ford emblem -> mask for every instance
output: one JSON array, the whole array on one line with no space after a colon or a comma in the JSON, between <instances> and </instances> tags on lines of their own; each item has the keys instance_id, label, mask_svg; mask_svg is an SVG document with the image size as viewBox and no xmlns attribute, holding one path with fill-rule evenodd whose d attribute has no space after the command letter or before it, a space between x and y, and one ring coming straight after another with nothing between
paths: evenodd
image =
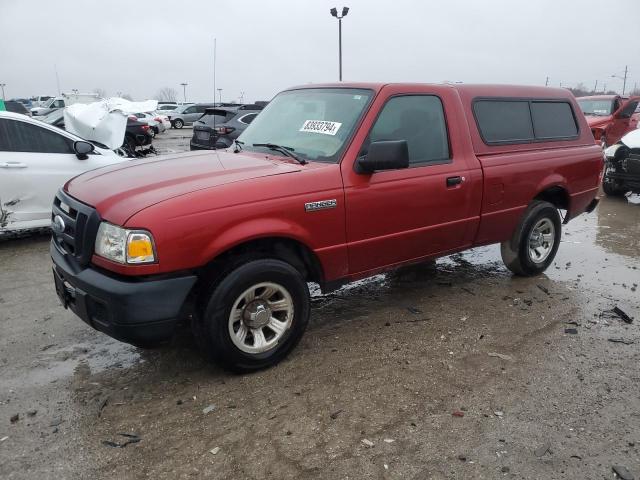
<instances>
[{"instance_id":1,"label":"ford emblem","mask_svg":"<svg viewBox=\"0 0 640 480\"><path fill-rule=\"evenodd\" d=\"M60 215L56 215L53 220L51 227L54 232L58 234L60 234L64 233L65 229L65 224L63 219Z\"/></svg>"}]
</instances>

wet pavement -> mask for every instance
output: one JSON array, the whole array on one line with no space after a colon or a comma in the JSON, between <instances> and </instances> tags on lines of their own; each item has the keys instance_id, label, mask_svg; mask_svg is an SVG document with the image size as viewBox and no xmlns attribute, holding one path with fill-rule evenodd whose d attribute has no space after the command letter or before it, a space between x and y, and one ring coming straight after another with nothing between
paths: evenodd
<instances>
[{"instance_id":1,"label":"wet pavement","mask_svg":"<svg viewBox=\"0 0 640 480\"><path fill-rule=\"evenodd\" d=\"M63 479L304 478L459 479L463 478L592 479L614 478L612 466L621 464L640 477L640 302L637 290L640 282L640 206L605 197L595 213L579 217L566 226L557 258L545 275L527 279L512 277L501 263L497 246L484 247L392 274L376 276L326 296L314 294L311 324L297 349L277 367L250 375L232 375L202 361L187 330L181 331L171 346L146 351L122 344L96 332L60 306L53 289L47 235L39 234L0 242L0 479ZM631 325L605 312L618 305L636 318Z\"/></svg>"}]
</instances>

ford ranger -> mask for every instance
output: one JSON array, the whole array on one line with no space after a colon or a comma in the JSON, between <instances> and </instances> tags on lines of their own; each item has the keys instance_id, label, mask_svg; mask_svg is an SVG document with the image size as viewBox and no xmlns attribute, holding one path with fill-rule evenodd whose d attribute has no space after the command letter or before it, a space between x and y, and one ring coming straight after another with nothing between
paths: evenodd
<instances>
[{"instance_id":1,"label":"ford ranger","mask_svg":"<svg viewBox=\"0 0 640 480\"><path fill-rule=\"evenodd\" d=\"M426 261L481 245L500 244L505 265L517 275L538 275L550 265L560 244L562 223L595 208L603 169L603 156L574 97L566 90L541 87L408 84L339 84L296 87L278 94L229 149L168 156L97 169L72 179L58 192L53 204L51 252L55 285L61 302L95 329L132 344L147 345L168 340L180 320L189 320L199 344L210 358L235 371L251 371L275 364L294 348L306 328L310 314L309 282L316 282L325 292L354 280L408 264Z\"/></svg>"}]
</instances>

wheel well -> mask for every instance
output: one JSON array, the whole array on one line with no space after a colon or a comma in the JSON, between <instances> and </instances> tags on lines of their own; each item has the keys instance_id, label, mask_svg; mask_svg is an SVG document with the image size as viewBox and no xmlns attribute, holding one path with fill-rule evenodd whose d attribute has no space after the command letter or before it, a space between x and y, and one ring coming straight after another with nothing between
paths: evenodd
<instances>
[{"instance_id":1,"label":"wheel well","mask_svg":"<svg viewBox=\"0 0 640 480\"><path fill-rule=\"evenodd\" d=\"M537 200L541 200L546 201L552 204L557 208L567 210L569 209L570 198L567 190L560 186L556 186L547 189L539 193L535 198Z\"/></svg>"},{"instance_id":2,"label":"wheel well","mask_svg":"<svg viewBox=\"0 0 640 480\"><path fill-rule=\"evenodd\" d=\"M295 240L281 237L269 237L246 242L235 246L219 255L205 266L200 278L209 282L216 279L220 274L225 274L239 261L243 259L272 258L278 259L288 263L298 270L303 276L305 280L322 284L324 280L322 267L316 255L305 245Z\"/></svg>"},{"instance_id":3,"label":"wheel well","mask_svg":"<svg viewBox=\"0 0 640 480\"><path fill-rule=\"evenodd\" d=\"M557 209L566 211L566 212L563 222L565 225L570 219L569 209L570 205L570 197L567 190L560 186L555 186L546 189L539 193L534 199L548 202L554 205Z\"/></svg>"}]
</instances>

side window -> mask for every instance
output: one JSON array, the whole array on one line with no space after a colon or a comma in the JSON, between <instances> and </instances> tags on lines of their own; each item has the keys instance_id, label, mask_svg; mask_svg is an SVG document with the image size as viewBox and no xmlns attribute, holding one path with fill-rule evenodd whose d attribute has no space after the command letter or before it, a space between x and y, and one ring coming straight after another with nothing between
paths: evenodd
<instances>
[{"instance_id":1,"label":"side window","mask_svg":"<svg viewBox=\"0 0 640 480\"><path fill-rule=\"evenodd\" d=\"M238 120L240 123L249 124L254 120L257 115L258 114L252 113L254 114L249 114L245 115Z\"/></svg>"},{"instance_id":2,"label":"side window","mask_svg":"<svg viewBox=\"0 0 640 480\"><path fill-rule=\"evenodd\" d=\"M23 122L11 120L2 120L0 123L0 150L18 152L51 153L59 153L64 154L73 153L73 142L65 137L61 135L38 126Z\"/></svg>"},{"instance_id":3,"label":"side window","mask_svg":"<svg viewBox=\"0 0 640 480\"><path fill-rule=\"evenodd\" d=\"M570 103L566 101L550 101L531 99L520 100L495 99L474 100L473 109L477 125L483 140L487 145L504 144L520 144L538 141L560 140L573 138L578 135L578 126Z\"/></svg>"},{"instance_id":4,"label":"side window","mask_svg":"<svg viewBox=\"0 0 640 480\"><path fill-rule=\"evenodd\" d=\"M195 106L191 106L184 110L183 114L189 114L196 113L196 108Z\"/></svg>"},{"instance_id":5,"label":"side window","mask_svg":"<svg viewBox=\"0 0 640 480\"><path fill-rule=\"evenodd\" d=\"M636 110L638 106L639 102L634 100L634 101L629 102L620 113L620 117L625 118L629 118L633 115Z\"/></svg>"},{"instance_id":6,"label":"side window","mask_svg":"<svg viewBox=\"0 0 640 480\"><path fill-rule=\"evenodd\" d=\"M534 135L528 101L484 100L474 102L474 110L478 125L485 143L513 143L533 141Z\"/></svg>"},{"instance_id":7,"label":"side window","mask_svg":"<svg viewBox=\"0 0 640 480\"><path fill-rule=\"evenodd\" d=\"M442 102L438 97L431 95L410 95L391 98L385 105L382 110L369 134L366 145L371 142L387 140L407 140L410 164L440 163L449 160L450 156L447 131Z\"/></svg>"},{"instance_id":8,"label":"side window","mask_svg":"<svg viewBox=\"0 0 640 480\"><path fill-rule=\"evenodd\" d=\"M573 137L578 134L578 128L570 104L566 102L531 102L531 112L536 139L548 139Z\"/></svg>"},{"instance_id":9,"label":"side window","mask_svg":"<svg viewBox=\"0 0 640 480\"><path fill-rule=\"evenodd\" d=\"M11 144L10 124L14 122L14 121L6 119L0 119L0 151L12 151Z\"/></svg>"},{"instance_id":10,"label":"side window","mask_svg":"<svg viewBox=\"0 0 640 480\"><path fill-rule=\"evenodd\" d=\"M62 108L66 105L65 104L64 100L55 100L53 106L51 107L56 108Z\"/></svg>"}]
</instances>

